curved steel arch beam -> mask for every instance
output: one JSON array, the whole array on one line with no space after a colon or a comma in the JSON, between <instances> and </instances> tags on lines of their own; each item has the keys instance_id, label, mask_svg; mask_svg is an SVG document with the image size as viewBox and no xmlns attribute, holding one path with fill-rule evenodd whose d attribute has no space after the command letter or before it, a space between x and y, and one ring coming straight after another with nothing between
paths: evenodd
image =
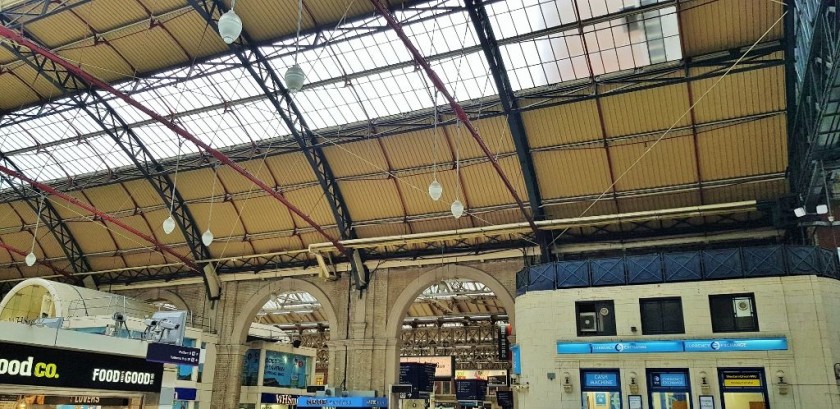
<instances>
[{"instance_id":1,"label":"curved steel arch beam","mask_svg":"<svg viewBox=\"0 0 840 409\"><path fill-rule=\"evenodd\" d=\"M249 35L243 30L237 43L230 44L229 48L239 59L243 68L247 70L288 128L317 178L319 184L324 192L340 233L340 239L345 240L356 238L351 216L324 152L320 147L317 139L306 122L300 110L281 81L275 69ZM213 16L217 13L221 14L229 10L221 0L189 0L189 2L215 31L219 31ZM369 278L362 262L354 262L351 256L351 264L357 288L364 289ZM283 110L284 106L288 107L288 111Z\"/></svg>"},{"instance_id":2,"label":"curved steel arch beam","mask_svg":"<svg viewBox=\"0 0 840 409\"><path fill-rule=\"evenodd\" d=\"M68 71L60 69L54 62L32 51L19 46L3 43L2 46L35 70L60 91L70 97L80 109L90 116L130 159L143 176L152 186L161 199L172 211L173 218L185 238L194 260L206 260L212 258L208 247L204 245L201 239L202 234L186 204L165 169L155 158L142 141L104 98L92 89L82 80ZM213 298L217 298L216 288L210 289L210 283L204 280L208 287L208 294L213 294ZM87 270L91 270L88 263Z\"/></svg>"}]
</instances>

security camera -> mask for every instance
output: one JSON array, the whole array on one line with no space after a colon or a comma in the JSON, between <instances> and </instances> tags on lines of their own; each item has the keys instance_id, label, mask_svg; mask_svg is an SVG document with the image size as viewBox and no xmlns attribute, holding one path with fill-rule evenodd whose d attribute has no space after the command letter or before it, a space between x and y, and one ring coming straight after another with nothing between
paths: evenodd
<instances>
[{"instance_id":1,"label":"security camera","mask_svg":"<svg viewBox=\"0 0 840 409\"><path fill-rule=\"evenodd\" d=\"M157 322L158 326L163 329L166 330L175 330L179 328L181 324L174 323L168 320L165 319Z\"/></svg>"},{"instance_id":2,"label":"security camera","mask_svg":"<svg viewBox=\"0 0 840 409\"><path fill-rule=\"evenodd\" d=\"M115 312L113 315L113 320L118 323L123 323L126 321L125 317L122 313L118 312Z\"/></svg>"}]
</instances>

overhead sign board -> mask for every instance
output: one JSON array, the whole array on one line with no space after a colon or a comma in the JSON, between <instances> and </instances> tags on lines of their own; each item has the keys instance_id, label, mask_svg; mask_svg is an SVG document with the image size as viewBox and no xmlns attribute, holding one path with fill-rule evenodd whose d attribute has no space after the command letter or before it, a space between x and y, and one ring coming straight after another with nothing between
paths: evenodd
<instances>
[{"instance_id":1,"label":"overhead sign board","mask_svg":"<svg viewBox=\"0 0 840 409\"><path fill-rule=\"evenodd\" d=\"M40 347L0 342L0 384L15 385L27 385L47 387L79 388L89 390L110 390L160 393L163 367L160 363L152 363L140 358Z\"/></svg>"},{"instance_id":2,"label":"overhead sign board","mask_svg":"<svg viewBox=\"0 0 840 409\"><path fill-rule=\"evenodd\" d=\"M388 405L388 399L384 397L298 397L296 406L304 408L306 407L311 408L386 408Z\"/></svg>"},{"instance_id":3,"label":"overhead sign board","mask_svg":"<svg viewBox=\"0 0 840 409\"><path fill-rule=\"evenodd\" d=\"M167 344L155 343L149 343L147 351L146 360L150 362L197 366L199 365L200 361L201 350L197 348Z\"/></svg>"},{"instance_id":4,"label":"overhead sign board","mask_svg":"<svg viewBox=\"0 0 840 409\"><path fill-rule=\"evenodd\" d=\"M432 364L436 365L435 378L438 380L446 380L451 379L454 375L455 359L451 356L431 356L419 357L415 356L409 357L400 357L400 363L406 363L411 362Z\"/></svg>"}]
</instances>

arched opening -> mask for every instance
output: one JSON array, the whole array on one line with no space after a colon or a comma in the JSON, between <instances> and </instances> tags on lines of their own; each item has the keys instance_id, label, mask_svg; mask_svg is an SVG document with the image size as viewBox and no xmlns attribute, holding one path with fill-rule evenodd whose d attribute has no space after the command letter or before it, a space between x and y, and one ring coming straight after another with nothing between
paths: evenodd
<instances>
[{"instance_id":1,"label":"arched opening","mask_svg":"<svg viewBox=\"0 0 840 409\"><path fill-rule=\"evenodd\" d=\"M327 341L329 336L329 328L338 328L335 310L326 294L316 285L306 280L287 278L265 284L254 294L249 294L248 301L240 307L231 332L223 335L234 345L241 345L242 363L230 370L227 380L228 393L239 390L240 403L248 407L252 404L260 404L247 399L259 398L262 394L287 394L317 382L329 382ZM325 380L316 379L316 374Z\"/></svg>"},{"instance_id":2,"label":"arched opening","mask_svg":"<svg viewBox=\"0 0 840 409\"><path fill-rule=\"evenodd\" d=\"M511 367L509 361L500 356L497 341L511 332L514 319L513 298L505 287L494 277L478 269L460 266L444 266L424 273L407 286L399 296L388 318L387 330L396 337L396 348L387 364L390 372L386 374L386 382L394 383L398 381L398 370L400 361L418 361L428 360L441 365L450 364L452 370L440 372L440 376L451 376L450 380L436 381L435 390L438 401L454 400L454 378L494 377L493 381L500 382Z\"/></svg>"}]
</instances>

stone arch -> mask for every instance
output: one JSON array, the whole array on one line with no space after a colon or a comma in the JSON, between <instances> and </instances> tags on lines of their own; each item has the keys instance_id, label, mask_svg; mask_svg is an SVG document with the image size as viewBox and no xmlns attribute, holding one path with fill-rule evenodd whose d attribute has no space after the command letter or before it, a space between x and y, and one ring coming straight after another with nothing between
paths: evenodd
<instances>
[{"instance_id":1,"label":"stone arch","mask_svg":"<svg viewBox=\"0 0 840 409\"><path fill-rule=\"evenodd\" d=\"M393 304L386 323L386 335L394 341L393 349L389 349L386 359L388 370L386 374L386 382L395 383L399 364L399 346L400 332L404 318L412 304L421 293L434 284L446 279L466 279L482 283L494 292L499 302L506 310L512 331L515 331L515 317L514 298L505 286L494 277L486 272L473 267L451 264L438 267L421 274L407 285L399 295Z\"/></svg>"},{"instance_id":2,"label":"stone arch","mask_svg":"<svg viewBox=\"0 0 840 409\"><path fill-rule=\"evenodd\" d=\"M285 278L278 281L273 281L264 286L255 294L250 299L239 311L232 331L230 340L235 344L244 344L247 338L248 330L253 319L274 294L297 291L304 291L310 294L319 302L328 322L331 331L337 331L339 327L336 311L327 294L312 282L294 278Z\"/></svg>"},{"instance_id":3,"label":"stone arch","mask_svg":"<svg viewBox=\"0 0 840 409\"><path fill-rule=\"evenodd\" d=\"M131 297L141 301L146 302L163 300L168 302L177 307L178 309L188 311L188 313L192 314L193 310L181 296L171 290L159 289L151 289L141 293L134 297Z\"/></svg>"}]
</instances>

